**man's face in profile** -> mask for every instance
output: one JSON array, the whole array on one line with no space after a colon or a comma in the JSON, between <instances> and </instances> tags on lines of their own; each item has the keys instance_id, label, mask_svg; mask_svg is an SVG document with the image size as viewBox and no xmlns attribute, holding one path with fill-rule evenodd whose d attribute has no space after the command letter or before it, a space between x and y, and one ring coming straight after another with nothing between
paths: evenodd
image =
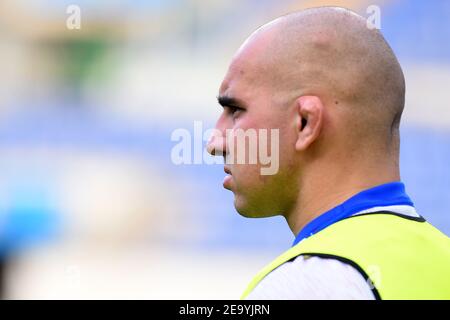
<instances>
[{"instance_id":1,"label":"man's face in profile","mask_svg":"<svg viewBox=\"0 0 450 320\"><path fill-rule=\"evenodd\" d=\"M220 87L218 100L223 107L223 111L216 124L216 128L220 133L220 137L211 142L209 147L216 155L222 153L226 160L225 171L228 175L224 179L224 187L234 193L235 197L234 205L241 215L249 217L261 217L279 214L285 210L286 198L290 196L294 190L289 180L293 155L295 142L295 127L289 119L295 108L277 103L276 94L271 86L270 81L266 81L262 72L260 62L256 62L251 56L255 48L248 48L238 53L234 59ZM244 145L238 143L236 134L239 131L247 133ZM262 161L261 153L267 154L270 158L270 163ZM245 163L240 163L236 157L245 154ZM250 163L250 155L256 156L256 163ZM275 170L263 170L269 166Z\"/></svg>"}]
</instances>

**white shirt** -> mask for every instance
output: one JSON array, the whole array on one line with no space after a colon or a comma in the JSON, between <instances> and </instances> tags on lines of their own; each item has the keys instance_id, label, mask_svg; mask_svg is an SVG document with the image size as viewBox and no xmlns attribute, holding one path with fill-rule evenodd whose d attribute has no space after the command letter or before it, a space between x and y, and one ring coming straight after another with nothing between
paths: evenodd
<instances>
[{"instance_id":1,"label":"white shirt","mask_svg":"<svg viewBox=\"0 0 450 320\"><path fill-rule=\"evenodd\" d=\"M335 259L312 256L298 256L297 258L281 265L266 276L253 290L246 298L252 300L258 299L273 300L279 299L288 300L343 299L350 300L374 300L375 296L372 292L370 285L359 272L353 266ZM373 208L356 213L355 215L380 211L388 211L415 217L419 217L414 207L405 205L399 206L390 206Z\"/></svg>"}]
</instances>

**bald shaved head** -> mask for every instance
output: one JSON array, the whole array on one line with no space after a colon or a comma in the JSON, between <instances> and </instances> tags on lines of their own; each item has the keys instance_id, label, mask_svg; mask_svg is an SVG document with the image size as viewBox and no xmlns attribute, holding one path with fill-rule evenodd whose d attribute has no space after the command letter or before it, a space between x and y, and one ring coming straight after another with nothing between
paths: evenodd
<instances>
[{"instance_id":1,"label":"bald shaved head","mask_svg":"<svg viewBox=\"0 0 450 320\"><path fill-rule=\"evenodd\" d=\"M347 9L335 7L321 7L304 10L283 16L260 27L247 39L234 56L219 91L219 101L233 101L230 105L222 103L225 111L215 127L222 131L226 129L275 128L280 130L280 171L273 177L256 177L250 167L232 166L236 209L245 215L265 216L280 213L287 216L307 198L305 190L315 183L323 189L325 183L332 184L332 180L353 182L353 188L399 178L398 169L399 147L399 123L404 106L405 82L401 68L392 50L378 30L368 28L366 19ZM328 181L321 181L326 173ZM219 150L226 154L228 150Z\"/></svg>"},{"instance_id":2,"label":"bald shaved head","mask_svg":"<svg viewBox=\"0 0 450 320\"><path fill-rule=\"evenodd\" d=\"M348 114L355 121L352 125L363 130L365 135L372 132L378 134L382 131L387 134L393 134L393 143L397 143L400 118L404 107L405 83L402 70L391 48L377 29L369 29L365 19L349 10L337 7L319 7L305 10L281 17L261 27L252 34L240 49L235 57L238 66L251 53L253 60L245 62L260 70L253 75L257 81L271 87L276 98L287 102L301 95L320 95L328 105L344 104L349 106Z\"/></svg>"}]
</instances>

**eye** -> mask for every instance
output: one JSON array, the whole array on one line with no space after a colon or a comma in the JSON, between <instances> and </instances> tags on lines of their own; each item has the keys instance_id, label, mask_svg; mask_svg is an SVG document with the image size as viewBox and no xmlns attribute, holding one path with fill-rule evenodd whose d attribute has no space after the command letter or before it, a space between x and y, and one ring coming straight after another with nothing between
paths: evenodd
<instances>
[{"instance_id":1,"label":"eye","mask_svg":"<svg viewBox=\"0 0 450 320\"><path fill-rule=\"evenodd\" d=\"M234 117L236 117L240 112L244 110L245 109L235 106L226 106L225 108L229 114L233 116Z\"/></svg>"}]
</instances>

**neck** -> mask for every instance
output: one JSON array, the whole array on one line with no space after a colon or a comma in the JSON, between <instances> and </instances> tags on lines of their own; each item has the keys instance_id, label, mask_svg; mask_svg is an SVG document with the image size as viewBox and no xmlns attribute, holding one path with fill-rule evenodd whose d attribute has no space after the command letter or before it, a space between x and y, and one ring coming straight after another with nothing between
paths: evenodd
<instances>
[{"instance_id":1,"label":"neck","mask_svg":"<svg viewBox=\"0 0 450 320\"><path fill-rule=\"evenodd\" d=\"M300 186L296 202L285 216L291 230L296 235L312 220L323 213L337 206L361 191L389 182L400 181L400 176L397 162L375 163L378 161L370 161L373 163L364 163L357 160L358 164L343 165L335 163L326 167L320 166L320 163L315 163L315 168L310 167L308 171L300 179Z\"/></svg>"}]
</instances>

